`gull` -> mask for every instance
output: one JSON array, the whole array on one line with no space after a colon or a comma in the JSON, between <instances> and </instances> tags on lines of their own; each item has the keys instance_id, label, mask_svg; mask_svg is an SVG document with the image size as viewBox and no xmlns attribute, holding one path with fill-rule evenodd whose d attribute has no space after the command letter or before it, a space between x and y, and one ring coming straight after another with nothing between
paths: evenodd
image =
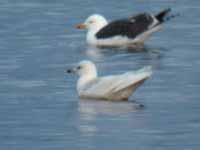
<instances>
[{"instance_id":1,"label":"gull","mask_svg":"<svg viewBox=\"0 0 200 150\"><path fill-rule=\"evenodd\" d=\"M143 68L136 71L130 71L122 74L99 77L97 74L97 69L95 65L92 61L87 60L83 60L77 64L72 68L67 70L68 73L73 73L79 75L79 78L77 84L77 91L80 98L85 99L99 99L120 101L121 100L127 100L138 87L143 84L145 80L146 80L151 76L152 72L152 68L151 66L147 66Z\"/></svg>"},{"instance_id":2,"label":"gull","mask_svg":"<svg viewBox=\"0 0 200 150\"><path fill-rule=\"evenodd\" d=\"M86 36L86 40L89 45L100 47L119 47L126 46L131 47L134 45L143 45L146 40L149 39L150 35L155 32L159 31L161 29L161 25L166 21L174 17L175 17L175 15L167 16L171 10L172 9L168 8L154 15L149 13L140 13L136 15L128 17L129 18L120 19L109 22L106 19L106 18L99 14L94 14L88 17L85 21L85 22L80 24L76 26L76 28L81 29L87 29L88 31Z\"/></svg>"}]
</instances>

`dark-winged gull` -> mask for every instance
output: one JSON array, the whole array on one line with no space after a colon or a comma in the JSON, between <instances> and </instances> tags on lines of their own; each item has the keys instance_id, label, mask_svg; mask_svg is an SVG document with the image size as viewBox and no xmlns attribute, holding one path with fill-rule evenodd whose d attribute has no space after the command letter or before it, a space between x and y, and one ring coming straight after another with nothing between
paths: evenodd
<instances>
[{"instance_id":1,"label":"dark-winged gull","mask_svg":"<svg viewBox=\"0 0 200 150\"><path fill-rule=\"evenodd\" d=\"M94 46L113 46L115 47L142 44L149 38L151 34L161 29L161 24L168 20L176 15L172 15L170 16L168 15L171 10L170 8L169 8L162 11L155 15L148 13L142 13L132 16L128 18L116 20L109 23L103 16L98 14L94 14L88 17L85 22L76 26L79 29L88 29L87 35L86 38L87 43Z\"/></svg>"}]
</instances>

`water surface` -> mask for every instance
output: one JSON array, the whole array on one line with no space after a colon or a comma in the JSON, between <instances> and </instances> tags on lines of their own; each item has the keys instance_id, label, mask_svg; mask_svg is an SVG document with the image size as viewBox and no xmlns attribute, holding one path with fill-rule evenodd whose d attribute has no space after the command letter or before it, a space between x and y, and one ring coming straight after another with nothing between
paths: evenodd
<instances>
[{"instance_id":1,"label":"water surface","mask_svg":"<svg viewBox=\"0 0 200 150\"><path fill-rule=\"evenodd\" d=\"M200 81L199 77L200 55L199 46L200 32L200 1L178 0L166 0L141 0L107 1L93 0L78 1L28 0L9 0L5 1L1 0L0 5L0 76L0 145L3 150L52 150L103 149L108 149L166 150L170 149L179 150L199 150L200 128ZM146 11L155 13L166 7L172 7L175 12L180 12L181 16L172 20L166 24L161 32L155 34L147 43L143 52L135 52L127 50L100 49L93 49L88 47L85 42L85 32L74 29L74 25L83 21L89 15L93 13L100 13L104 15L110 20L123 17L140 12ZM81 101L78 97L75 89L77 77L65 74L65 70L72 64L83 59L91 59L97 64L100 75L115 74L140 68L146 65L152 65L156 68L153 75L131 98L129 103L117 103L101 101ZM134 101L143 104L145 109L135 109Z\"/></svg>"}]
</instances>

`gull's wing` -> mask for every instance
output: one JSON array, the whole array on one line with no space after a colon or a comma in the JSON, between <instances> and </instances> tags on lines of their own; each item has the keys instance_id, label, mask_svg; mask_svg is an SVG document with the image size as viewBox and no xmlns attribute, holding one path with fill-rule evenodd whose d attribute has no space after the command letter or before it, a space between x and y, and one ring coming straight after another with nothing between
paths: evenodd
<instances>
[{"instance_id":1,"label":"gull's wing","mask_svg":"<svg viewBox=\"0 0 200 150\"><path fill-rule=\"evenodd\" d=\"M126 73L120 76L120 80L121 79L114 89L113 88L113 92L117 92L122 90L141 81L150 77L152 73L152 67L148 66L149 67L145 67L137 71L129 72Z\"/></svg>"},{"instance_id":2,"label":"gull's wing","mask_svg":"<svg viewBox=\"0 0 200 150\"><path fill-rule=\"evenodd\" d=\"M131 85L135 84L142 80L147 79L152 73L152 71L150 67L146 67L137 71L132 72L128 72L121 75L117 75L109 76L98 78L95 80L86 85L83 91L82 90L82 95L85 95L86 98L88 94L89 95L92 97L96 97L104 95L108 95L112 93L115 93L128 87Z\"/></svg>"},{"instance_id":3,"label":"gull's wing","mask_svg":"<svg viewBox=\"0 0 200 150\"><path fill-rule=\"evenodd\" d=\"M96 36L98 39L107 38L111 38L115 36L124 36L132 39L144 32L146 31L154 24L155 20L153 15L146 13L141 13L143 14L139 14L126 19L117 20L110 23L104 27L98 32L97 32Z\"/></svg>"}]
</instances>

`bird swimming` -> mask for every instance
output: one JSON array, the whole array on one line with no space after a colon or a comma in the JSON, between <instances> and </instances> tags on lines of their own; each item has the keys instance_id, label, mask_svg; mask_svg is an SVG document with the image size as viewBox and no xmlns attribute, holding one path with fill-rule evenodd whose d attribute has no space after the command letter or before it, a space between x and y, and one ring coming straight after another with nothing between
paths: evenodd
<instances>
[{"instance_id":1,"label":"bird swimming","mask_svg":"<svg viewBox=\"0 0 200 150\"><path fill-rule=\"evenodd\" d=\"M86 40L89 45L103 47L105 46L112 47L130 46L135 45L143 45L146 40L149 39L150 35L155 32L159 31L161 29L161 25L166 21L176 16L172 15L168 16L171 10L170 8L169 8L162 11L155 15L148 13L140 13L136 15L131 16L127 18L115 20L110 22L107 21L106 18L99 14L94 14L88 17L85 21L85 22L80 24L75 27L78 29L87 29L88 31L87 30Z\"/></svg>"},{"instance_id":2,"label":"bird swimming","mask_svg":"<svg viewBox=\"0 0 200 150\"><path fill-rule=\"evenodd\" d=\"M77 91L80 98L87 99L100 99L118 101L123 100L127 100L138 87L143 84L145 80L146 80L151 76L152 72L152 68L149 66L143 68L136 71L130 71L122 74L99 77L97 73L97 69L95 65L92 61L87 60L83 60L76 65L72 68L67 70L68 73L73 73L79 75L79 78L77 84Z\"/></svg>"}]
</instances>

